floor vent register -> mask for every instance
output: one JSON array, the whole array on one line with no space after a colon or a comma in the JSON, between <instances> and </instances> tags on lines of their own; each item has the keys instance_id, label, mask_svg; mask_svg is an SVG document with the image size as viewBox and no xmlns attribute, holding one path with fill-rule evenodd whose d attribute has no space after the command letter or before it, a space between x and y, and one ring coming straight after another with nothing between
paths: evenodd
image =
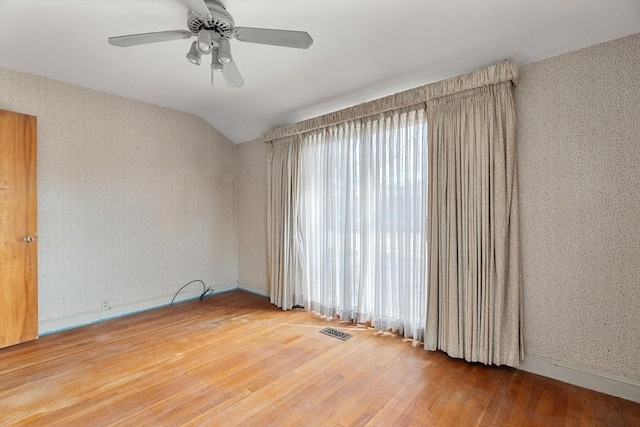
<instances>
[{"instance_id":1,"label":"floor vent register","mask_svg":"<svg viewBox=\"0 0 640 427\"><path fill-rule=\"evenodd\" d=\"M353 336L354 335L341 331L340 331L330 327L328 327L319 331L319 332L332 337L345 341Z\"/></svg>"}]
</instances>

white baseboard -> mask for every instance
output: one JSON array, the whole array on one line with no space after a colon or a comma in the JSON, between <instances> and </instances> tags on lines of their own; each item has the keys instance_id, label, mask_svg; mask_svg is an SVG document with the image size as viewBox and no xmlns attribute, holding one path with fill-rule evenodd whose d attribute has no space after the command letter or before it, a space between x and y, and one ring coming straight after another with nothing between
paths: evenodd
<instances>
[{"instance_id":1,"label":"white baseboard","mask_svg":"<svg viewBox=\"0 0 640 427\"><path fill-rule=\"evenodd\" d=\"M252 293L268 297L269 295L268 291L266 289L260 288L240 282L238 282L238 288L246 291Z\"/></svg>"},{"instance_id":2,"label":"white baseboard","mask_svg":"<svg viewBox=\"0 0 640 427\"><path fill-rule=\"evenodd\" d=\"M162 307L170 304L174 294L172 294L121 305L116 305L108 310L95 310L64 317L46 320L39 322L39 335L46 335L64 330L102 321L132 314L139 312ZM174 302L175 303L191 300L197 298L201 295L202 291L184 291L179 293ZM232 282L225 284L215 286L213 294L216 294L233 290L238 288L238 282Z\"/></svg>"},{"instance_id":3,"label":"white baseboard","mask_svg":"<svg viewBox=\"0 0 640 427\"><path fill-rule=\"evenodd\" d=\"M524 359L520 364L519 369L575 385L618 397L640 403L640 381L636 381L631 379L595 371L589 369L568 364L537 355L525 353Z\"/></svg>"}]
</instances>

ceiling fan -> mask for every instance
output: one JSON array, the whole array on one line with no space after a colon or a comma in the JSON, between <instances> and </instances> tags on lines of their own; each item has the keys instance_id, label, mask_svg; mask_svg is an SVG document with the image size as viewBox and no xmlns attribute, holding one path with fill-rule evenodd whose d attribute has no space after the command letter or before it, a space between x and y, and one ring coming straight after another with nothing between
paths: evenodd
<instances>
[{"instance_id":1,"label":"ceiling fan","mask_svg":"<svg viewBox=\"0 0 640 427\"><path fill-rule=\"evenodd\" d=\"M221 0L183 0L189 10L187 17L187 30L175 30L110 37L108 41L111 45L123 47L197 37L197 41L192 42L190 49L186 56L189 62L200 66L202 55L211 55L211 83L213 84L213 72L220 70L228 86L238 88L244 85L244 80L231 54L230 43L231 38L246 42L303 49L309 48L314 41L307 32L246 27L236 27L233 18Z\"/></svg>"}]
</instances>

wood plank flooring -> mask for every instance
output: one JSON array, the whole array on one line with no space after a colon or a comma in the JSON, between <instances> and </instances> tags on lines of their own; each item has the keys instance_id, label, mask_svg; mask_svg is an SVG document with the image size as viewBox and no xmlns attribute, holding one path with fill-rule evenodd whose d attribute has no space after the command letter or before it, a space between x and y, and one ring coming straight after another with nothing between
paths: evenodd
<instances>
[{"instance_id":1,"label":"wood plank flooring","mask_svg":"<svg viewBox=\"0 0 640 427\"><path fill-rule=\"evenodd\" d=\"M269 426L415 426L419 425L546 426L640 426L640 404L620 399L511 368L483 366L453 359L440 352L429 352L396 335L376 333L365 327L323 319L301 309L284 312L271 305L266 298L238 290L194 301L45 336L39 340L0 350L0 425L121 426ZM317 332L328 325L355 335L345 342Z\"/></svg>"}]
</instances>

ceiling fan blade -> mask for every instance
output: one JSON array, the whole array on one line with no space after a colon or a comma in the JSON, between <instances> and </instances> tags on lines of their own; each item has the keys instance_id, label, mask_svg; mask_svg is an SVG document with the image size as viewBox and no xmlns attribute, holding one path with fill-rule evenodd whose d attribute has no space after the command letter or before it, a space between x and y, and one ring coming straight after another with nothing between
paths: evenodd
<instances>
[{"instance_id":1,"label":"ceiling fan blade","mask_svg":"<svg viewBox=\"0 0 640 427\"><path fill-rule=\"evenodd\" d=\"M225 63L222 72L224 78L226 82L229 87L238 88L244 85L244 80L234 60Z\"/></svg>"},{"instance_id":2,"label":"ceiling fan blade","mask_svg":"<svg viewBox=\"0 0 640 427\"><path fill-rule=\"evenodd\" d=\"M183 0L184 2L191 11L203 17L207 18L211 18L210 12L203 0Z\"/></svg>"},{"instance_id":3,"label":"ceiling fan blade","mask_svg":"<svg viewBox=\"0 0 640 427\"><path fill-rule=\"evenodd\" d=\"M173 31L167 31L147 33L110 37L108 40L109 44L116 46L123 47L167 41L181 39L187 39L195 35L189 31L183 30L175 30Z\"/></svg>"},{"instance_id":4,"label":"ceiling fan blade","mask_svg":"<svg viewBox=\"0 0 640 427\"><path fill-rule=\"evenodd\" d=\"M233 31L233 37L241 41L255 43L303 49L306 49L312 45L313 40L307 32L299 31L281 30L245 27L236 27Z\"/></svg>"}]
</instances>

